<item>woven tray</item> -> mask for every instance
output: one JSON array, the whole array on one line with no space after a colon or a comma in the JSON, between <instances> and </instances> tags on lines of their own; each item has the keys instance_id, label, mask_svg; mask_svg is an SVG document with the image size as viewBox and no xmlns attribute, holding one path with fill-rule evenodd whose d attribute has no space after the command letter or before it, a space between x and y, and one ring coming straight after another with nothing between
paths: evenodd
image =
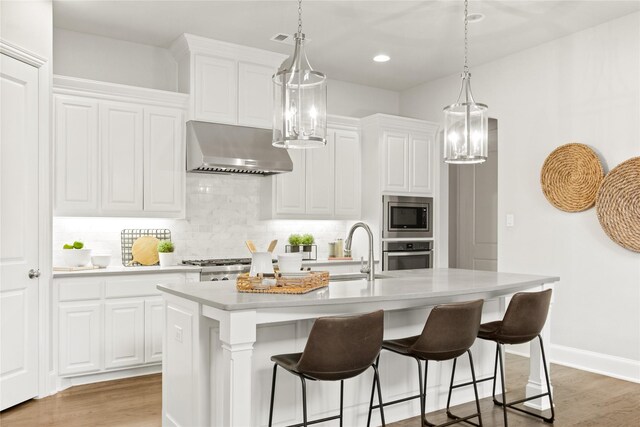
<instances>
[{"instance_id":1,"label":"woven tray","mask_svg":"<svg viewBox=\"0 0 640 427\"><path fill-rule=\"evenodd\" d=\"M596 204L596 209L599 221L606 234L615 242L625 248L635 252L640 252L640 157L636 157L623 162L608 173L603 182L597 195Z\"/></svg>"},{"instance_id":2,"label":"woven tray","mask_svg":"<svg viewBox=\"0 0 640 427\"><path fill-rule=\"evenodd\" d=\"M577 212L585 210L594 205L597 193L604 176L602 165L596 153L586 145L577 143L570 143L557 148L546 158L541 171L541 184L543 193L549 202L558 209L568 212Z\"/></svg>"},{"instance_id":3,"label":"woven tray","mask_svg":"<svg viewBox=\"0 0 640 427\"><path fill-rule=\"evenodd\" d=\"M253 288L262 286L262 277L250 277L248 273L244 273L239 275L236 280L236 287L239 293L260 293L283 294L303 294L328 286L329 282L329 272L309 272L309 275L298 277L283 277L279 274L276 276L277 284L267 289Z\"/></svg>"}]
</instances>

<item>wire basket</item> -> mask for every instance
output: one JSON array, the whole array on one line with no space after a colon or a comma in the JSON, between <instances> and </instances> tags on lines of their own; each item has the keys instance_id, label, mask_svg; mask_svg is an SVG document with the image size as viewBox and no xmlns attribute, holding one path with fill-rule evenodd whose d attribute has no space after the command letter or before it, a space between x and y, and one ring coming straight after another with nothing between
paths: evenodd
<instances>
[{"instance_id":1,"label":"wire basket","mask_svg":"<svg viewBox=\"0 0 640 427\"><path fill-rule=\"evenodd\" d=\"M131 248L133 244L139 237L146 236L153 236L161 240L171 240L171 231L168 229L122 229L121 235L122 264L125 266L139 266L140 264L136 262L131 263L133 256L132 258Z\"/></svg>"}]
</instances>

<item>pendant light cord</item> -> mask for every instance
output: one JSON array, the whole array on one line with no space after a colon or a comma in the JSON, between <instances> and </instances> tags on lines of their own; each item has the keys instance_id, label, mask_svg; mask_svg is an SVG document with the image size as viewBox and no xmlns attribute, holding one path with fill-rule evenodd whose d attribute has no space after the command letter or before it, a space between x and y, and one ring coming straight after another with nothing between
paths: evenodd
<instances>
[{"instance_id":1,"label":"pendant light cord","mask_svg":"<svg viewBox=\"0 0 640 427\"><path fill-rule=\"evenodd\" d=\"M298 0L298 34L301 34L302 32L302 0Z\"/></svg>"},{"instance_id":2,"label":"pendant light cord","mask_svg":"<svg viewBox=\"0 0 640 427\"><path fill-rule=\"evenodd\" d=\"M464 3L464 72L467 73L469 69L468 64L468 0L465 0Z\"/></svg>"}]
</instances>

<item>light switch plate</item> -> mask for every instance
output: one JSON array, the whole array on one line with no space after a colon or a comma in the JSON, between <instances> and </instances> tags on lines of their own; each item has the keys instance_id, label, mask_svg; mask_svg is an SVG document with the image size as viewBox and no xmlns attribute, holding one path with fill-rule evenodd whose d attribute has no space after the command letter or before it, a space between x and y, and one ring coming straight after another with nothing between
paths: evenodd
<instances>
[{"instance_id":1,"label":"light switch plate","mask_svg":"<svg viewBox=\"0 0 640 427\"><path fill-rule=\"evenodd\" d=\"M174 325L175 329L175 340L181 343L183 342L183 329L180 327L176 325Z\"/></svg>"},{"instance_id":2,"label":"light switch plate","mask_svg":"<svg viewBox=\"0 0 640 427\"><path fill-rule=\"evenodd\" d=\"M514 227L515 223L515 218L514 214L507 214L506 217L506 226L509 227Z\"/></svg>"}]
</instances>

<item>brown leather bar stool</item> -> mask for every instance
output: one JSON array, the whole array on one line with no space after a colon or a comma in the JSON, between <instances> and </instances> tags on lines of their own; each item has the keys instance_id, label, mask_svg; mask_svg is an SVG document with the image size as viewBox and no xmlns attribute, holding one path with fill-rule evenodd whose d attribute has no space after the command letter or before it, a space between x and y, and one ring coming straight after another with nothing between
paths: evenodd
<instances>
[{"instance_id":1,"label":"brown leather bar stool","mask_svg":"<svg viewBox=\"0 0 640 427\"><path fill-rule=\"evenodd\" d=\"M275 355L270 358L274 363L270 405L269 426L272 424L277 368L281 367L300 378L302 386L303 412L303 422L288 427L305 426L330 420L339 419L342 427L343 417L343 402L344 380L357 376L371 367L374 369L374 383L378 384L378 397L381 402L381 394L377 367L374 363L380 352L383 338L383 311L379 310L368 314L344 317L328 317L318 318L314 323L309 335L304 351L299 353ZM340 415L307 421L306 380L340 381ZM383 425L385 425L382 407L380 411Z\"/></svg>"},{"instance_id":2,"label":"brown leather bar stool","mask_svg":"<svg viewBox=\"0 0 640 427\"><path fill-rule=\"evenodd\" d=\"M419 398L421 409L421 425L436 426L427 421L425 414L428 361L437 361L454 360L454 367L452 372L451 383L453 383L457 358L466 352L470 362L473 384L475 384L475 373L472 355L469 350L476 338L479 329L482 313L483 299L470 302L442 305L433 308L427 320L421 335L393 340L384 340L382 348L403 356L411 357L416 360L418 367L419 395L412 396L373 406L373 399L375 384L372 389L368 425L370 421L372 410L381 406L386 406ZM482 421L477 390L474 385L477 413L438 425L441 427L465 421L471 424L482 426ZM422 370L421 361L425 361L424 384L422 380ZM447 402L447 412L449 408L451 397L451 387ZM468 420L477 417L480 423L476 424Z\"/></svg>"},{"instance_id":3,"label":"brown leather bar stool","mask_svg":"<svg viewBox=\"0 0 640 427\"><path fill-rule=\"evenodd\" d=\"M545 324L549 309L552 289L539 292L524 292L516 293L512 298L502 320L482 324L478 333L478 338L496 342L496 352L493 376L476 381L479 382L493 380L493 403L503 407L504 427L508 426L507 415L507 407L541 419L548 423L553 423L555 416L547 365L543 342L540 333ZM537 337L540 345L547 388L547 392L511 402L505 402L505 377L501 347L505 344L520 344L529 342ZM550 404L551 416L547 417L513 406L548 395ZM497 368L499 361L502 389L502 402L498 401L495 396ZM472 383L467 383L454 386L452 388L463 387Z\"/></svg>"}]
</instances>

